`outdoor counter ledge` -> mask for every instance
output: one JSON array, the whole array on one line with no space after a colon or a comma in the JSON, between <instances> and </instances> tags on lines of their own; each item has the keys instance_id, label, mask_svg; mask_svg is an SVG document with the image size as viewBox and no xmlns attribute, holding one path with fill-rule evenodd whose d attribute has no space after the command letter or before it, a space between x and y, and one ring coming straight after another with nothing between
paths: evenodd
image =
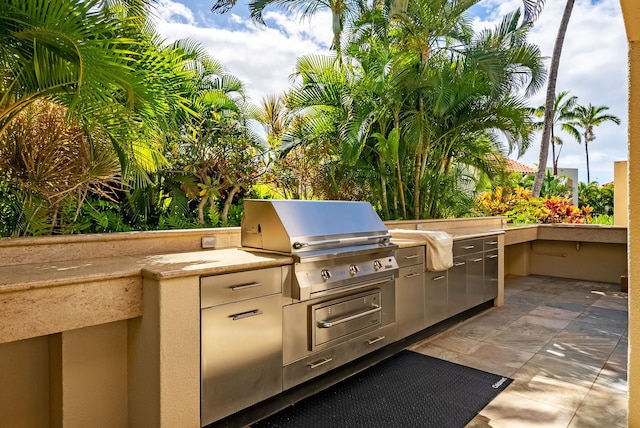
<instances>
[{"instance_id":1,"label":"outdoor counter ledge","mask_svg":"<svg viewBox=\"0 0 640 428\"><path fill-rule=\"evenodd\" d=\"M113 257L7 266L0 266L0 344L95 325L134 318L142 316L142 288L143 276L155 279L186 277L227 273L258 268L284 265L292 263L291 257L252 253L233 248L159 255Z\"/></svg>"},{"instance_id":2,"label":"outdoor counter ledge","mask_svg":"<svg viewBox=\"0 0 640 428\"><path fill-rule=\"evenodd\" d=\"M627 227L577 224L536 224L534 225L510 226L504 229L505 235L505 245L510 245L539 240L601 243L622 244L627 244Z\"/></svg>"}]
</instances>

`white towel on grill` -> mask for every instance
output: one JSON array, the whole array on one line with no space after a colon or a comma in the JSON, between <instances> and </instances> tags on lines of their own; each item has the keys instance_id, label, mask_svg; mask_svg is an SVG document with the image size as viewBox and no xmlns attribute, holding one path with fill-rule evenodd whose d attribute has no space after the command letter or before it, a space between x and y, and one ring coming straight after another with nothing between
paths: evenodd
<instances>
[{"instance_id":1,"label":"white towel on grill","mask_svg":"<svg viewBox=\"0 0 640 428\"><path fill-rule=\"evenodd\" d=\"M444 231L432 231L395 229L390 231L391 235L400 239L414 239L418 241L425 242L426 246L426 257L427 269L431 271L440 271L445 270L453 266L453 237Z\"/></svg>"}]
</instances>

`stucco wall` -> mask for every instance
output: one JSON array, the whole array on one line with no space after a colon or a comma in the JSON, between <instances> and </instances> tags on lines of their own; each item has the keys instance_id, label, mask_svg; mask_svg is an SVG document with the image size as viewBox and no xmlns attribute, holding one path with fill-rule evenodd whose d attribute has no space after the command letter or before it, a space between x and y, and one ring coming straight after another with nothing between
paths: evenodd
<instances>
[{"instance_id":1,"label":"stucco wall","mask_svg":"<svg viewBox=\"0 0 640 428\"><path fill-rule=\"evenodd\" d=\"M49 401L50 403L49 342L49 337L40 337L31 339L8 343L0 344L0 426L7 422L12 428L46 428L50 426Z\"/></svg>"},{"instance_id":2,"label":"stucco wall","mask_svg":"<svg viewBox=\"0 0 640 428\"><path fill-rule=\"evenodd\" d=\"M617 226L621 226L628 227L628 221L628 161L616 161L614 164L614 186L615 190L614 195L614 224Z\"/></svg>"},{"instance_id":3,"label":"stucco wall","mask_svg":"<svg viewBox=\"0 0 640 428\"><path fill-rule=\"evenodd\" d=\"M628 376L629 398L629 427L640 427L640 370L640 281L637 280L640 276L640 193L636 190L640 188L640 41L636 39L630 42L629 58L630 68L629 111L629 189L637 189L629 192L629 338L629 359ZM627 20L627 13L632 13L631 17L636 23L640 17L640 10L636 2L629 1L621 3L635 3L622 10Z\"/></svg>"},{"instance_id":4,"label":"stucco wall","mask_svg":"<svg viewBox=\"0 0 640 428\"><path fill-rule=\"evenodd\" d=\"M628 148L629 152L628 163L629 178L628 185L629 193L628 202L629 282L629 360L628 371L629 409L628 426L633 427L640 427L640 364L640 281L636 280L640 277L640 194L637 190L640 185L640 6L636 0L620 0L629 46L629 108L628 127L629 137Z\"/></svg>"}]
</instances>

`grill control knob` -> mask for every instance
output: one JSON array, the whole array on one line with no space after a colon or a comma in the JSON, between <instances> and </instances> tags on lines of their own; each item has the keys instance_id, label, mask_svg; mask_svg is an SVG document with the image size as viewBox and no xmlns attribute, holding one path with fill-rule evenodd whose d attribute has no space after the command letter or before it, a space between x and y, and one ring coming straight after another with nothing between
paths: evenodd
<instances>
[{"instance_id":1,"label":"grill control knob","mask_svg":"<svg viewBox=\"0 0 640 428\"><path fill-rule=\"evenodd\" d=\"M322 269L321 271L321 275L324 280L326 280L330 279L332 275L330 271L327 269Z\"/></svg>"},{"instance_id":2,"label":"grill control knob","mask_svg":"<svg viewBox=\"0 0 640 428\"><path fill-rule=\"evenodd\" d=\"M383 266L381 262L378 260L374 260L373 265L375 271L376 271L380 270Z\"/></svg>"},{"instance_id":3,"label":"grill control knob","mask_svg":"<svg viewBox=\"0 0 640 428\"><path fill-rule=\"evenodd\" d=\"M360 270L358 266L354 264L351 264L349 267L349 268L351 275L353 275L357 274Z\"/></svg>"}]
</instances>

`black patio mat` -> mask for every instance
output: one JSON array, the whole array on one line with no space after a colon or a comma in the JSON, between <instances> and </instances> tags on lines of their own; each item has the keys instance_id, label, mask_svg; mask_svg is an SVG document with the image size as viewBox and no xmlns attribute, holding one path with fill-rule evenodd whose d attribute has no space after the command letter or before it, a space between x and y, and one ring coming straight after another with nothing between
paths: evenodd
<instances>
[{"instance_id":1,"label":"black patio mat","mask_svg":"<svg viewBox=\"0 0 640 428\"><path fill-rule=\"evenodd\" d=\"M281 428L374 428L417 427L452 428L463 427L495 397L511 383L511 379L442 360L410 351L405 350L323 391L307 398L253 425L256 428L276 427Z\"/></svg>"}]
</instances>

